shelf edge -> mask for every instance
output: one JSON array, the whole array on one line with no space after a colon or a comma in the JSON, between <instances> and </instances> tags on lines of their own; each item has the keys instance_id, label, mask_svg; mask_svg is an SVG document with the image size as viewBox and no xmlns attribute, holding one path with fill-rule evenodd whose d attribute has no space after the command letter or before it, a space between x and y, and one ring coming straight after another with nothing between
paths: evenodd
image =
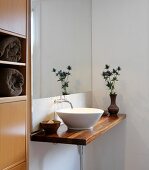
<instances>
[{"instance_id":1,"label":"shelf edge","mask_svg":"<svg viewBox=\"0 0 149 170\"><path fill-rule=\"evenodd\" d=\"M23 101L27 99L27 96L25 95L21 96L9 97L4 97L0 98L0 104L4 103L8 103L13 102Z\"/></svg>"},{"instance_id":2,"label":"shelf edge","mask_svg":"<svg viewBox=\"0 0 149 170\"><path fill-rule=\"evenodd\" d=\"M26 39L26 35L22 35L17 33L5 30L1 28L0 29L0 33L6 34L9 35L16 36L21 38Z\"/></svg>"},{"instance_id":3,"label":"shelf edge","mask_svg":"<svg viewBox=\"0 0 149 170\"><path fill-rule=\"evenodd\" d=\"M22 66L26 66L26 63L16 62L6 61L0 60L0 64L9 65Z\"/></svg>"}]
</instances>

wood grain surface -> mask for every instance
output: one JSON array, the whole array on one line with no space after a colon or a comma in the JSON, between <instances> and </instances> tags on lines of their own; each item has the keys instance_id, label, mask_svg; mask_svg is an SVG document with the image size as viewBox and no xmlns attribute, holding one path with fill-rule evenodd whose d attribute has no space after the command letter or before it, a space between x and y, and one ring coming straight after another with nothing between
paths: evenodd
<instances>
[{"instance_id":1,"label":"wood grain surface","mask_svg":"<svg viewBox=\"0 0 149 170\"><path fill-rule=\"evenodd\" d=\"M26 0L0 0L0 28L3 30L16 33L21 35L26 36Z\"/></svg>"},{"instance_id":2,"label":"wood grain surface","mask_svg":"<svg viewBox=\"0 0 149 170\"><path fill-rule=\"evenodd\" d=\"M26 159L26 155L25 151L26 147L25 145L26 139L25 137L26 133L25 129L26 127L26 101L18 101L20 102L16 102L6 103L0 104L0 170L7 169L7 167L17 165L25 161Z\"/></svg>"},{"instance_id":3,"label":"wood grain surface","mask_svg":"<svg viewBox=\"0 0 149 170\"><path fill-rule=\"evenodd\" d=\"M115 126L120 123L126 118L126 114L119 114L117 117L113 116L103 116L95 125L92 130L79 130L81 131L75 130L70 130L65 127L67 126L62 125L57 132L58 133L48 135L43 131L38 131L31 134L31 140L34 141L45 142L58 143L69 144L82 145L86 145L94 140L98 137L105 133Z\"/></svg>"}]
</instances>

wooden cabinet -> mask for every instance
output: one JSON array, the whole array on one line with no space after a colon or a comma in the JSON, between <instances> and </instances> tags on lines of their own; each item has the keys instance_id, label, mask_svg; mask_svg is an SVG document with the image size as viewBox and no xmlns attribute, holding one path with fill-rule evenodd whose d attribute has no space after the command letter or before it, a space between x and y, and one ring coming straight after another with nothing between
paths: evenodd
<instances>
[{"instance_id":1,"label":"wooden cabinet","mask_svg":"<svg viewBox=\"0 0 149 170\"><path fill-rule=\"evenodd\" d=\"M11 68L16 69L21 72L24 78L24 84L22 88L22 92L19 96L15 96L11 97L10 95L6 96L0 96L0 170L24 170L28 169L28 143L29 137L28 133L30 108L30 93L29 89L30 85L30 61L29 57L30 53L30 49L29 44L30 44L29 31L29 18L30 12L29 8L30 4L30 0L0 0L0 41L6 37L13 36L18 38L21 42L21 56L22 56L21 60L16 62L2 60L0 57L0 69Z\"/></svg>"},{"instance_id":2,"label":"wooden cabinet","mask_svg":"<svg viewBox=\"0 0 149 170\"><path fill-rule=\"evenodd\" d=\"M0 0L0 29L1 29L12 32L26 36L26 16L27 15L26 10L27 5L26 0Z\"/></svg>"},{"instance_id":3,"label":"wooden cabinet","mask_svg":"<svg viewBox=\"0 0 149 170\"><path fill-rule=\"evenodd\" d=\"M1 170L7 167L19 164L25 161L26 153L25 155L26 144L25 139L26 141L26 129L25 131L26 125L26 101L20 101L22 102L18 102L6 103L0 104L0 168Z\"/></svg>"}]
</instances>

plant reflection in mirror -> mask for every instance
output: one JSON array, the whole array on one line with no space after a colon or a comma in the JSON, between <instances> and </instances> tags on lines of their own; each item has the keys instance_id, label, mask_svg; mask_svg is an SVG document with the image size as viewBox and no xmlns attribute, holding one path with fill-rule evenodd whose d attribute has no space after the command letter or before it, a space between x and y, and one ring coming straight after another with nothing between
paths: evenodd
<instances>
[{"instance_id":1,"label":"plant reflection in mirror","mask_svg":"<svg viewBox=\"0 0 149 170\"><path fill-rule=\"evenodd\" d=\"M72 69L71 66L68 66L67 69L67 71L59 70L58 72L54 67L52 71L53 72L54 72L58 78L58 80L56 80L61 82L61 85L62 95L68 95L69 93L68 94L67 89L69 86L69 80L68 80L70 75L72 74L70 73Z\"/></svg>"}]
</instances>

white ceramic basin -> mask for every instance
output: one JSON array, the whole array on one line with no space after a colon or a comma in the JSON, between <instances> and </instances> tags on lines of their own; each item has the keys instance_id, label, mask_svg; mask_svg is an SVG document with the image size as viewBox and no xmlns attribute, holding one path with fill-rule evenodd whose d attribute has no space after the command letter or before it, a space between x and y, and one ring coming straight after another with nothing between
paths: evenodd
<instances>
[{"instance_id":1,"label":"white ceramic basin","mask_svg":"<svg viewBox=\"0 0 149 170\"><path fill-rule=\"evenodd\" d=\"M74 109L68 108L70 109L66 108L68 109L61 109L56 111L58 115L68 127L70 129L82 130L83 129L91 129L95 123L99 120L102 115L104 111L100 109L92 108L72 108Z\"/></svg>"}]
</instances>

